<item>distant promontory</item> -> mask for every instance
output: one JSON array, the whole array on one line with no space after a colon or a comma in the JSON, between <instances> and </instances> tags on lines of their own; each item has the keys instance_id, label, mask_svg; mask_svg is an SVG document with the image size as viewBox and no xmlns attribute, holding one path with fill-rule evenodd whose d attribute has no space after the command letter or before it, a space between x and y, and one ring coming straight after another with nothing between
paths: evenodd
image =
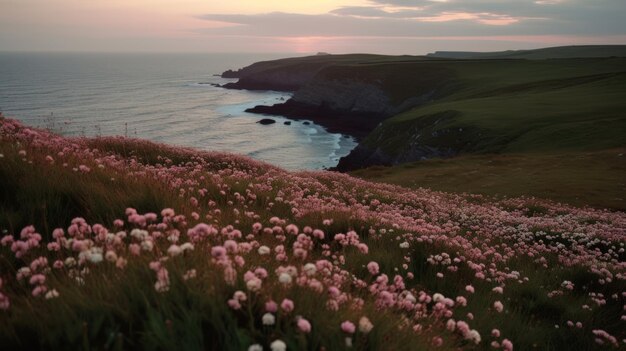
<instances>
[{"instance_id":1,"label":"distant promontory","mask_svg":"<svg viewBox=\"0 0 626 351\"><path fill-rule=\"evenodd\" d=\"M549 137L552 147L559 148L575 143L578 133L582 133L588 120L573 111L591 109L594 105L577 98L583 88L585 100L597 96L600 101L606 93L618 93L615 80L626 80L626 46L574 46L490 53L440 52L423 56L392 56L361 54L322 55L258 62L236 71L228 70L221 75L226 78L238 78L237 82L228 83L222 86L229 89L290 91L294 95L284 103L250 108L248 112L312 120L332 131L357 137L360 145L340 161L337 169L344 171L374 165L390 165L433 157L445 157L465 153L499 152L512 148L535 148L536 138ZM580 122L571 133L549 132L564 122L561 115L571 109L574 119ZM607 129L624 128L624 119L609 119ZM593 118L602 118L603 114L592 109ZM518 146L520 138L530 138L529 142ZM603 143L599 136L590 143ZM520 115L527 119L519 125ZM606 105L601 111L612 111ZM619 104L617 99L607 105Z\"/></svg>"}]
</instances>

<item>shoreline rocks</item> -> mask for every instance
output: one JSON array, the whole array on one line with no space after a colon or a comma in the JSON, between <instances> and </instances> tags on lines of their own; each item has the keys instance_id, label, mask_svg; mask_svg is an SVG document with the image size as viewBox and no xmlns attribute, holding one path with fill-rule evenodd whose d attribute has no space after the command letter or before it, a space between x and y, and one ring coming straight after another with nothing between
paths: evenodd
<instances>
[{"instance_id":1,"label":"shoreline rocks","mask_svg":"<svg viewBox=\"0 0 626 351\"><path fill-rule=\"evenodd\" d=\"M276 123L277 122L273 119L265 118L258 121L256 122L259 124L264 125L268 125Z\"/></svg>"}]
</instances>

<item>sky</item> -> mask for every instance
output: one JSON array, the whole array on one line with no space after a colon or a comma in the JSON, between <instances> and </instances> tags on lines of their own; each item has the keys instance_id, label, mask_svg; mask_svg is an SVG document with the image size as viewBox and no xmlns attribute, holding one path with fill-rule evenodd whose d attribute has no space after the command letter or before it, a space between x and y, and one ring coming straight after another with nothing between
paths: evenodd
<instances>
[{"instance_id":1,"label":"sky","mask_svg":"<svg viewBox=\"0 0 626 351\"><path fill-rule=\"evenodd\" d=\"M563 45L602 44L626 44L626 0L314 0L51 0L0 0L0 51L185 52L238 52L313 53L321 51L333 53L364 52L392 54L423 54L439 50L491 51L510 49L524 49Z\"/></svg>"}]
</instances>

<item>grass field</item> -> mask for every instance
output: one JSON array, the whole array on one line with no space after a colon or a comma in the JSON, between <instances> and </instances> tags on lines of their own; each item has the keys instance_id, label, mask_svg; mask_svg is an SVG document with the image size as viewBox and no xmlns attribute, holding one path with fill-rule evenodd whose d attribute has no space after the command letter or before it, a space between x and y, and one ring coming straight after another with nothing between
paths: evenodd
<instances>
[{"instance_id":1,"label":"grass field","mask_svg":"<svg viewBox=\"0 0 626 351\"><path fill-rule=\"evenodd\" d=\"M578 350L613 350L626 343L623 325L626 300L624 261L626 218L625 213L572 207L534 199L517 198L497 199L406 188L370 182L334 172L289 172L240 156L187 149L122 138L65 138L0 118L0 232L0 345L6 350L126 350L293 350L564 350L575 344Z\"/></svg>"},{"instance_id":2,"label":"grass field","mask_svg":"<svg viewBox=\"0 0 626 351\"><path fill-rule=\"evenodd\" d=\"M626 125L626 91L622 87L626 85L626 59L615 58L611 59L586 59L531 61L493 61L484 60L448 62L429 62L424 65L442 65L455 72L454 92L416 108L386 120L363 141L363 145L380 148L390 155L402 154L416 145L425 145L437 148L451 148L461 152L479 153L572 150L597 150L625 145Z\"/></svg>"},{"instance_id":3,"label":"grass field","mask_svg":"<svg viewBox=\"0 0 626 351\"><path fill-rule=\"evenodd\" d=\"M391 167L378 166L354 171L350 174L371 181L395 184L413 188L428 188L433 190L460 193L469 193L503 197L532 196L580 206L588 206L626 211L626 147L592 152L532 153L469 155L445 159L434 159L409 163Z\"/></svg>"},{"instance_id":4,"label":"grass field","mask_svg":"<svg viewBox=\"0 0 626 351\"><path fill-rule=\"evenodd\" d=\"M626 60L618 58L524 61L478 60L424 63L428 65L443 65L455 71L456 86L451 94L386 120L361 143L373 149L377 148L394 157L408 153L413 149L426 146L442 150L452 150L459 155L449 159L436 159L400 165L390 168L376 167L351 173L366 179L414 187L425 187L437 190L508 196L535 196L582 206L586 205L623 210L626 206L624 183L626 176L626 161L618 154L623 154L626 138Z\"/></svg>"}]
</instances>

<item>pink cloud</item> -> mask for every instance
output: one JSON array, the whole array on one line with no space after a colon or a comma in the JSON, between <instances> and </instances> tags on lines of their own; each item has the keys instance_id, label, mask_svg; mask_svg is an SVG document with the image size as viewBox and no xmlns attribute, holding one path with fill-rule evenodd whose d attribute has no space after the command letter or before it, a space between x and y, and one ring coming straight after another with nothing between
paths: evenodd
<instances>
[{"instance_id":1,"label":"pink cloud","mask_svg":"<svg viewBox=\"0 0 626 351\"><path fill-rule=\"evenodd\" d=\"M414 19L424 22L444 22L465 20L472 21L488 25L509 25L518 22L524 18L516 18L511 16L488 13L453 12L443 12L437 15L421 17L417 17Z\"/></svg>"}]
</instances>

